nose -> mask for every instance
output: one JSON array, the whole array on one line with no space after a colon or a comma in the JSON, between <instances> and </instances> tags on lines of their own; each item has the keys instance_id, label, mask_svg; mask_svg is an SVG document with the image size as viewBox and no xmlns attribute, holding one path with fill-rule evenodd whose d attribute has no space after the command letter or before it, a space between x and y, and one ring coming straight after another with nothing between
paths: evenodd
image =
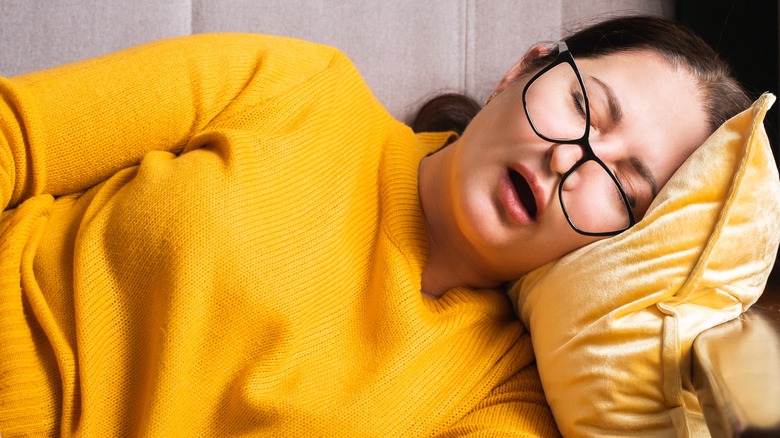
<instances>
[{"instance_id":1,"label":"nose","mask_svg":"<svg viewBox=\"0 0 780 438\"><path fill-rule=\"evenodd\" d=\"M555 173L562 175L571 169L577 161L583 157L584 153L582 147L576 144L556 144L552 146L552 151L550 161L551 170Z\"/></svg>"}]
</instances>

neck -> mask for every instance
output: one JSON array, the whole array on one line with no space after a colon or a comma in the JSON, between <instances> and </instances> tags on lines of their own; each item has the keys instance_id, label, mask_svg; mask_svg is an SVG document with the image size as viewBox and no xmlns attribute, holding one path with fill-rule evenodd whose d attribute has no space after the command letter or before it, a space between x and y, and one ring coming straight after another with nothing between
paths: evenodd
<instances>
[{"instance_id":1,"label":"neck","mask_svg":"<svg viewBox=\"0 0 780 438\"><path fill-rule=\"evenodd\" d=\"M452 148L447 147L423 159L419 169L419 192L429 246L428 257L422 273L422 292L426 297L436 298L440 297L449 290L457 287L486 288L498 287L500 283L490 279L483 275L477 264L469 256L468 243L458 230L450 202L451 190L446 170L448 165Z\"/></svg>"}]
</instances>

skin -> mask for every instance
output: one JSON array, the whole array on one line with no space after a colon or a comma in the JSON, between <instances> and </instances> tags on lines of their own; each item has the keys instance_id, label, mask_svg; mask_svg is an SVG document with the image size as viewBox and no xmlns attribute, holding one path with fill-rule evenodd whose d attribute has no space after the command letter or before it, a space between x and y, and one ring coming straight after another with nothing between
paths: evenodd
<instances>
[{"instance_id":1,"label":"skin","mask_svg":"<svg viewBox=\"0 0 780 438\"><path fill-rule=\"evenodd\" d=\"M567 224L557 197L557 186L561 176L583 155L580 146L550 143L538 137L531 129L522 106L522 89L534 72L527 69L528 61L546 52L542 46L533 49L514 65L498 85L495 96L473 120L458 140L422 161L420 167L420 194L429 241L429 253L422 277L422 293L429 298L439 297L453 287L495 288L589 243L604 238L580 235ZM585 82L591 104L592 129L589 140L596 154L619 175L624 186L638 198L635 216L641 218L655 195L647 178L643 178L630 163L639 161L648 169L657 188L662 187L685 160L710 134L698 89L694 79L685 69L675 67L657 54L645 51L615 54L595 59L575 59ZM538 214L531 216L512 195L507 175L510 168L520 172L534 188ZM607 89L611 89L623 116L615 124L607 100Z\"/></svg>"}]
</instances>

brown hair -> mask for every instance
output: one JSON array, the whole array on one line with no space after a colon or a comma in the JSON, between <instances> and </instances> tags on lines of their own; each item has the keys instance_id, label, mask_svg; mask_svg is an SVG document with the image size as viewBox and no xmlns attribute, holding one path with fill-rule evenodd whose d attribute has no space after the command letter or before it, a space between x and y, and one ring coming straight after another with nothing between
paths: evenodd
<instances>
[{"instance_id":1,"label":"brown hair","mask_svg":"<svg viewBox=\"0 0 780 438\"><path fill-rule=\"evenodd\" d=\"M456 93L447 93L435 97L427 101L420 109L411 125L414 132L431 132L454 131L461 134L470 121L481 110L481 105L473 99L465 95Z\"/></svg>"},{"instance_id":2,"label":"brown hair","mask_svg":"<svg viewBox=\"0 0 780 438\"><path fill-rule=\"evenodd\" d=\"M564 39L574 58L596 58L622 52L647 50L659 54L677 67L687 69L698 83L711 131L736 114L749 106L751 101L742 87L731 74L731 69L703 39L682 24L652 16L621 16L597 23L573 33ZM439 101L435 98L426 103L416 117L412 127L417 132L428 130L434 126L428 121L433 117L440 119L452 114L458 122L451 125L459 129L450 129L461 133L468 123L465 119L471 120L476 113L470 105L474 101L466 96L449 94L447 101ZM534 61L530 68L540 68L551 62L558 53L555 51ZM438 120L436 126L447 126L445 122ZM460 104L467 106L461 111L456 107ZM446 111L438 112L437 107L446 107Z\"/></svg>"}]
</instances>

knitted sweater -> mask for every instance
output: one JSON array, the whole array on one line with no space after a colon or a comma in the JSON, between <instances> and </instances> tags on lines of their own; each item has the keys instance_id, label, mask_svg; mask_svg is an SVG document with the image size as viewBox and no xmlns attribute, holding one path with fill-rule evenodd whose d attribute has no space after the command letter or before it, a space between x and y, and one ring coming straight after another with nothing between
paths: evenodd
<instances>
[{"instance_id":1,"label":"knitted sweater","mask_svg":"<svg viewBox=\"0 0 780 438\"><path fill-rule=\"evenodd\" d=\"M501 291L453 289L436 301L420 296L420 278L427 254L427 240L417 192L417 170L420 160L445 142L442 134L417 135L385 112L345 56L329 47L274 37L232 34L186 37L149 44L93 60L0 81L0 201L4 209L0 223L0 434L5 438L20 434L104 437L133 436L456 436L479 431L518 436L557 435L534 365L530 339Z\"/></svg>"}]
</instances>

